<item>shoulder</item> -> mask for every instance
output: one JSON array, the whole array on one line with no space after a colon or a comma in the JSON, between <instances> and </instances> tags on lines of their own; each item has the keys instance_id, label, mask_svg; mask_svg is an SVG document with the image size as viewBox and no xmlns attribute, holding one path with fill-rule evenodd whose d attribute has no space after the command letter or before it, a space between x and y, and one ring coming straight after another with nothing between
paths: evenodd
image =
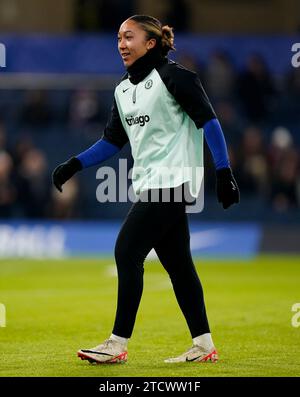
<instances>
[{"instance_id":1,"label":"shoulder","mask_svg":"<svg viewBox=\"0 0 300 397\"><path fill-rule=\"evenodd\" d=\"M168 63L164 64L158 71L162 80L170 94L172 95L179 104L195 123L197 128L201 128L205 123L208 120L215 117L215 113L196 72L190 70L178 63L169 60Z\"/></svg>"},{"instance_id":2,"label":"shoulder","mask_svg":"<svg viewBox=\"0 0 300 397\"><path fill-rule=\"evenodd\" d=\"M188 95L197 96L199 97L203 95L203 88L200 80L196 72L190 70L178 63L170 60L157 70L164 84L170 93L178 100L180 100Z\"/></svg>"},{"instance_id":3,"label":"shoulder","mask_svg":"<svg viewBox=\"0 0 300 397\"><path fill-rule=\"evenodd\" d=\"M166 79L171 79L176 81L177 82L183 82L192 81L198 78L198 77L197 73L188 69L182 65L174 61L170 60L168 60L168 61L158 68L158 72L163 80Z\"/></svg>"},{"instance_id":4,"label":"shoulder","mask_svg":"<svg viewBox=\"0 0 300 397\"><path fill-rule=\"evenodd\" d=\"M178 63L171 60L167 60L169 61L163 65L157 70L163 82L168 90L172 94L176 97L180 94L185 95L190 92L198 91L199 89L202 90L202 85L198 76L196 72L190 70Z\"/></svg>"}]
</instances>

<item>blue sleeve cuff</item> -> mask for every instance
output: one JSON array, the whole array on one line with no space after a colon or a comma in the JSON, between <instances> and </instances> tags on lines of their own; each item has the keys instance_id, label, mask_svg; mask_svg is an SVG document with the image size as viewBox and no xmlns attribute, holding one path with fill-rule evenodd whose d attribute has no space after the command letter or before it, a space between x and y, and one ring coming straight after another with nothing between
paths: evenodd
<instances>
[{"instance_id":1,"label":"blue sleeve cuff","mask_svg":"<svg viewBox=\"0 0 300 397\"><path fill-rule=\"evenodd\" d=\"M120 151L120 148L110 143L104 139L101 139L92 146L75 157L81 162L83 168L87 168L99 164L107 159L111 157L115 154Z\"/></svg>"},{"instance_id":2,"label":"blue sleeve cuff","mask_svg":"<svg viewBox=\"0 0 300 397\"><path fill-rule=\"evenodd\" d=\"M204 135L207 143L212 154L215 166L217 170L224 168L229 168L230 166L226 143L222 129L218 119L214 118L207 122L203 127L204 131Z\"/></svg>"}]
</instances>

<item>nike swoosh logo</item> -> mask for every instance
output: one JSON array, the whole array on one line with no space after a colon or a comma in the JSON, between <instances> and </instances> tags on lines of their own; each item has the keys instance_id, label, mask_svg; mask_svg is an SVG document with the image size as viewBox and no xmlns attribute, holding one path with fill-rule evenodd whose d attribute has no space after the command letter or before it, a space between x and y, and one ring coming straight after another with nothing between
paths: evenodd
<instances>
[{"instance_id":1,"label":"nike swoosh logo","mask_svg":"<svg viewBox=\"0 0 300 397\"><path fill-rule=\"evenodd\" d=\"M202 356L202 355L199 356L192 359L188 359L188 357L186 357L186 361L189 362L195 361L196 360Z\"/></svg>"},{"instance_id":2,"label":"nike swoosh logo","mask_svg":"<svg viewBox=\"0 0 300 397\"><path fill-rule=\"evenodd\" d=\"M123 88L123 93L124 93L128 90L130 89L128 88L124 90Z\"/></svg>"}]
</instances>

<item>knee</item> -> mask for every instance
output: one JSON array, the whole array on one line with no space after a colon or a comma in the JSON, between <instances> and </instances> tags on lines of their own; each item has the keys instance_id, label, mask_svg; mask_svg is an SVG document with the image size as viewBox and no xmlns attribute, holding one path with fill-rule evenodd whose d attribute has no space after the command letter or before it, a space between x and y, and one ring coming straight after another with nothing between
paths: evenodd
<instances>
[{"instance_id":1,"label":"knee","mask_svg":"<svg viewBox=\"0 0 300 397\"><path fill-rule=\"evenodd\" d=\"M186 284L191 283L198 279L198 277L197 273L194 268L178 267L171 267L168 269L168 273L171 280L172 284Z\"/></svg>"},{"instance_id":2,"label":"knee","mask_svg":"<svg viewBox=\"0 0 300 397\"><path fill-rule=\"evenodd\" d=\"M138 273L143 272L144 259L142 255L138 251L136 247L131 247L126 244L123 244L121 240L117 240L114 251L115 260L119 272L126 272L127 274L132 273Z\"/></svg>"}]
</instances>

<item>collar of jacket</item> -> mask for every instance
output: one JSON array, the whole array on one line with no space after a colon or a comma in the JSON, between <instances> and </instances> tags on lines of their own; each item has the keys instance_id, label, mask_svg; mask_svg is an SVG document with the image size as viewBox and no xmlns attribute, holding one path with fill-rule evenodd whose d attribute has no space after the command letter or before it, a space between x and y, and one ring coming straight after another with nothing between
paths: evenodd
<instances>
[{"instance_id":1,"label":"collar of jacket","mask_svg":"<svg viewBox=\"0 0 300 397\"><path fill-rule=\"evenodd\" d=\"M148 51L145 55L139 58L130 66L127 69L129 79L132 84L137 84L141 81L156 67L163 63L169 62L168 61L167 57L162 56L159 52L153 49Z\"/></svg>"}]
</instances>

